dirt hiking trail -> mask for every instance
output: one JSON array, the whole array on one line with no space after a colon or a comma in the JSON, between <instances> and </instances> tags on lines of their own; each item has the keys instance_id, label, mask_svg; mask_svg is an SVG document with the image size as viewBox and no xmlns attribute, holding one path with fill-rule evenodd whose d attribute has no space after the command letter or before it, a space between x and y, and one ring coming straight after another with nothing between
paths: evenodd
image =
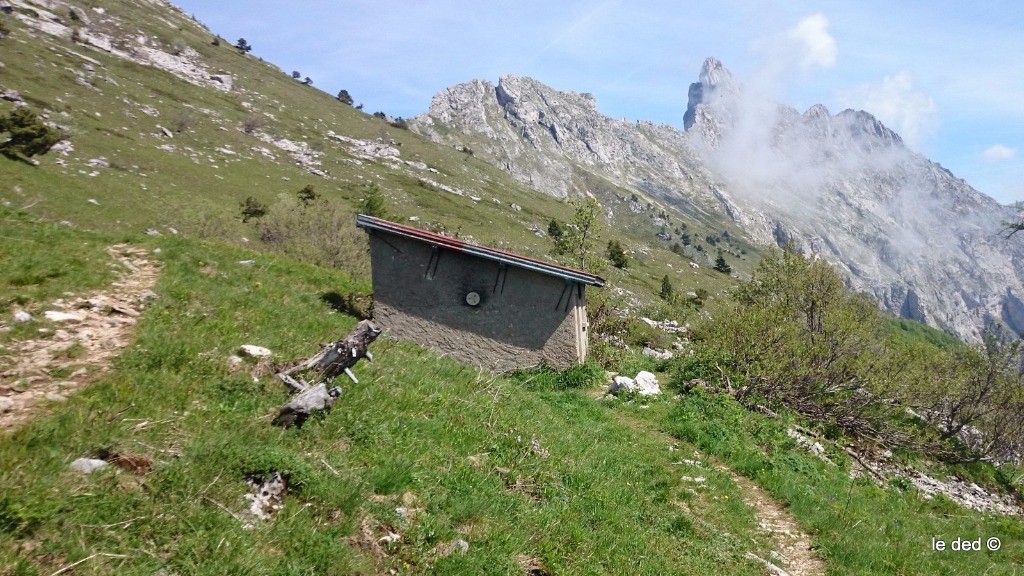
<instances>
[{"instance_id":1,"label":"dirt hiking trail","mask_svg":"<svg viewBox=\"0 0 1024 576\"><path fill-rule=\"evenodd\" d=\"M118 278L108 289L79 295L70 294L49 304L41 315L54 323L54 329L41 334L38 338L14 341L0 348L0 433L12 431L46 410L47 404L65 402L68 395L82 389L110 369L112 359L128 345L142 307L151 299L157 296L150 291L158 279L159 265L151 260L147 251L139 247L118 243L107 249L118 272Z\"/></svg>"},{"instance_id":2,"label":"dirt hiking trail","mask_svg":"<svg viewBox=\"0 0 1024 576\"><path fill-rule=\"evenodd\" d=\"M773 576L823 576L826 572L826 565L814 552L810 535L803 531L794 517L781 505L756 484L733 470L710 455L696 452L695 456L727 474L738 488L744 502L753 512L773 549L770 558L762 558L749 551L745 556L764 565L766 573ZM616 417L631 428L662 439L670 446L676 446L679 440L654 428L648 423L617 411L613 411Z\"/></svg>"}]
</instances>

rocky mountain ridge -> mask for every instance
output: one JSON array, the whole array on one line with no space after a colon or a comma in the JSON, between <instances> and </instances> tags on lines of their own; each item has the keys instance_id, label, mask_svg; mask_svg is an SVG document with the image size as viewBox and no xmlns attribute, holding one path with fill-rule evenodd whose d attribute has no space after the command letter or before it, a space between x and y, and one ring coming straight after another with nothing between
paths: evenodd
<instances>
[{"instance_id":1,"label":"rocky mountain ridge","mask_svg":"<svg viewBox=\"0 0 1024 576\"><path fill-rule=\"evenodd\" d=\"M802 113L788 106L760 99L742 86L720 62L710 57L689 90L683 130L650 122L613 119L598 113L593 95L555 90L533 79L506 75L496 85L480 79L447 88L433 97L428 113L413 120L413 129L438 142L464 147L533 187L559 197L589 194L595 180L656 200L688 217L716 217L734 221L758 244L793 245L810 255L825 258L841 269L853 289L871 294L883 307L898 315L929 323L968 340L977 340L985 323L996 320L1024 334L1024 242L1000 237L1001 222L1015 217L1015 211L982 194L944 168L906 147L901 137L866 111L846 110L834 115L819 104Z\"/></svg>"}]
</instances>

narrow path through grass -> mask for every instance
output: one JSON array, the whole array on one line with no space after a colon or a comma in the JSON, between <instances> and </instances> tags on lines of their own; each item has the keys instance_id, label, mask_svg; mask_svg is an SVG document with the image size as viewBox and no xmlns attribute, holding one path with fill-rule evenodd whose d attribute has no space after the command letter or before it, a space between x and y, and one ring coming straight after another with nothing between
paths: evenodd
<instances>
[{"instance_id":1,"label":"narrow path through grass","mask_svg":"<svg viewBox=\"0 0 1024 576\"><path fill-rule=\"evenodd\" d=\"M766 558L749 551L749 557L763 563L769 571L775 574L788 574L794 576L823 576L826 571L826 565L814 552L811 537L784 507L753 482L732 470L718 459L693 449L694 458L690 462L707 462L709 466L722 472L737 486L743 501L753 512L761 529L767 534L772 549ZM619 420L638 431L652 436L671 445L677 445L680 440L658 429L656 422L665 417L666 410L656 404L653 410L649 407L645 409L628 411L619 409L612 411Z\"/></svg>"}]
</instances>

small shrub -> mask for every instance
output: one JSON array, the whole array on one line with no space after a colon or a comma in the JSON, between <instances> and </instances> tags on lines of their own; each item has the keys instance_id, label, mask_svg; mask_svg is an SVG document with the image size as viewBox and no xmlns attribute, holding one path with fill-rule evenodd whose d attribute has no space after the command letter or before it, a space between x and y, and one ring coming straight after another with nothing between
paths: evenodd
<instances>
[{"instance_id":1,"label":"small shrub","mask_svg":"<svg viewBox=\"0 0 1024 576\"><path fill-rule=\"evenodd\" d=\"M241 127L243 132L246 134L251 134L264 125L264 121L261 117L254 115L250 115L244 119Z\"/></svg>"},{"instance_id":2,"label":"small shrub","mask_svg":"<svg viewBox=\"0 0 1024 576\"><path fill-rule=\"evenodd\" d=\"M187 113L184 112L175 117L172 123L175 133L182 133L188 131L195 125L196 121L194 117Z\"/></svg>"},{"instance_id":3,"label":"small shrub","mask_svg":"<svg viewBox=\"0 0 1024 576\"><path fill-rule=\"evenodd\" d=\"M0 153L12 158L27 158L45 153L60 140L60 133L47 126L32 112L26 108L18 108L13 110L5 117L0 118L0 140L5 132L8 136L7 142L0 143Z\"/></svg>"},{"instance_id":4,"label":"small shrub","mask_svg":"<svg viewBox=\"0 0 1024 576\"><path fill-rule=\"evenodd\" d=\"M258 219L266 215L268 210L267 205L261 202L252 196L248 196L241 204L241 213L243 223L247 223L250 219Z\"/></svg>"},{"instance_id":5,"label":"small shrub","mask_svg":"<svg viewBox=\"0 0 1024 576\"><path fill-rule=\"evenodd\" d=\"M368 243L366 234L352 225L352 214L350 210L334 202L322 199L318 202L304 207L297 195L283 194L259 221L257 227L259 237L266 248L294 259L315 265L339 269L356 278L368 278L370 274Z\"/></svg>"},{"instance_id":6,"label":"small shrub","mask_svg":"<svg viewBox=\"0 0 1024 576\"><path fill-rule=\"evenodd\" d=\"M317 193L312 185L306 185L296 194L302 206L307 207L314 203L321 198L321 194Z\"/></svg>"}]
</instances>

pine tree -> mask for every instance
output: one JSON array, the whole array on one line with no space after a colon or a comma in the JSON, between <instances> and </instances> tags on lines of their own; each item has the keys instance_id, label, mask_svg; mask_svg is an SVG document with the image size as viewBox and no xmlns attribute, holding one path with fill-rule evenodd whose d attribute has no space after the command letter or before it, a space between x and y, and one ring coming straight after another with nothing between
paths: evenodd
<instances>
[{"instance_id":1,"label":"pine tree","mask_svg":"<svg viewBox=\"0 0 1024 576\"><path fill-rule=\"evenodd\" d=\"M732 271L731 267L725 260L723 254L719 252L714 265L715 270L725 274L730 274Z\"/></svg>"},{"instance_id":2,"label":"pine tree","mask_svg":"<svg viewBox=\"0 0 1024 576\"><path fill-rule=\"evenodd\" d=\"M372 183L368 187L363 199L360 204L359 210L363 214L374 217L387 219L385 200L384 197L376 183Z\"/></svg>"},{"instance_id":3,"label":"pine tree","mask_svg":"<svg viewBox=\"0 0 1024 576\"><path fill-rule=\"evenodd\" d=\"M671 300L674 294L674 290L668 275L665 275L662 280L661 285L659 296L663 299L667 301Z\"/></svg>"},{"instance_id":4,"label":"pine tree","mask_svg":"<svg viewBox=\"0 0 1024 576\"><path fill-rule=\"evenodd\" d=\"M247 42L245 38L239 38L239 39L235 46L238 51L243 54L250 52L252 50L252 46Z\"/></svg>"},{"instance_id":5,"label":"pine tree","mask_svg":"<svg viewBox=\"0 0 1024 576\"><path fill-rule=\"evenodd\" d=\"M336 98L344 104L351 106L354 102L354 100L351 96L347 90L343 89L339 91L339 92Z\"/></svg>"},{"instance_id":6,"label":"pine tree","mask_svg":"<svg viewBox=\"0 0 1024 576\"><path fill-rule=\"evenodd\" d=\"M608 242L607 253L607 257L613 266L620 269L624 269L628 267L628 259L620 243L614 239Z\"/></svg>"},{"instance_id":7,"label":"pine tree","mask_svg":"<svg viewBox=\"0 0 1024 576\"><path fill-rule=\"evenodd\" d=\"M557 245L563 234L563 229L560 223L556 219L552 219L549 223L547 230L548 234Z\"/></svg>"}]
</instances>

